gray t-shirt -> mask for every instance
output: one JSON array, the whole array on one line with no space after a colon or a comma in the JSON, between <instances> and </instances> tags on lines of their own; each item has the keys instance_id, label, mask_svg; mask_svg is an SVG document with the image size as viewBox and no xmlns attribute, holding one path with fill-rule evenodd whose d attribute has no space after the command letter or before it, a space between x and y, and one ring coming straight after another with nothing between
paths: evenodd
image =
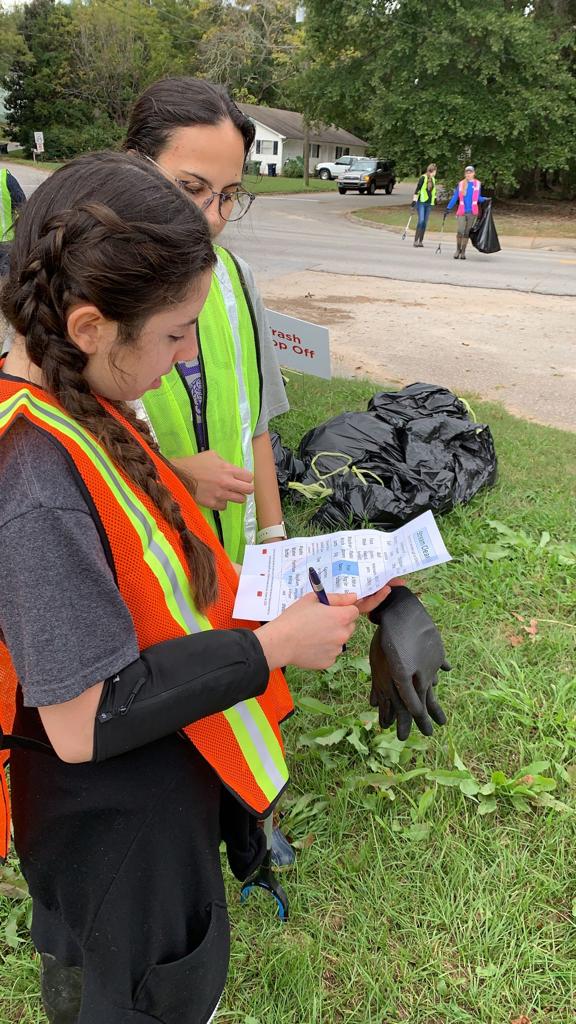
<instances>
[{"instance_id":1,"label":"gray t-shirt","mask_svg":"<svg viewBox=\"0 0 576 1024\"><path fill-rule=\"evenodd\" d=\"M117 588L97 530L81 488L62 448L29 422L19 418L3 437L0 447L0 628L13 660L27 706L42 706L73 700L92 685L116 673L139 657L139 650L132 618Z\"/></svg>"},{"instance_id":2,"label":"gray t-shirt","mask_svg":"<svg viewBox=\"0 0 576 1024\"><path fill-rule=\"evenodd\" d=\"M234 255L242 273L252 302L260 339L260 350L262 381L263 385L262 396L262 406L260 416L253 435L258 436L268 430L269 422L272 418L288 411L289 405L264 305L256 285L253 273L249 265L239 257Z\"/></svg>"}]
</instances>

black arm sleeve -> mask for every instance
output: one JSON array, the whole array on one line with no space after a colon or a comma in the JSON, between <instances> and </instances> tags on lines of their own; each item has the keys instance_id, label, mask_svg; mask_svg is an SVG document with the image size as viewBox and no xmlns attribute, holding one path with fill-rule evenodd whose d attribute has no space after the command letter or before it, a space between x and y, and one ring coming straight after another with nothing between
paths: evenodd
<instances>
[{"instance_id":1,"label":"black arm sleeve","mask_svg":"<svg viewBox=\"0 0 576 1024\"><path fill-rule=\"evenodd\" d=\"M105 682L95 721L93 761L99 762L152 742L177 731L199 719L227 709L242 701L263 694L268 682L269 667L258 639L250 629L213 630L163 642L143 651L139 659Z\"/></svg>"}]
</instances>

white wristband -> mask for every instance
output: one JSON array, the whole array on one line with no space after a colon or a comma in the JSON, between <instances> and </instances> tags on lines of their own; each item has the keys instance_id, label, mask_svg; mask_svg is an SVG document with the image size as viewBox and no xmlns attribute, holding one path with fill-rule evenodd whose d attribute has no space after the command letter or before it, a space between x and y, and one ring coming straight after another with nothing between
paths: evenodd
<instances>
[{"instance_id":1,"label":"white wristband","mask_svg":"<svg viewBox=\"0 0 576 1024\"><path fill-rule=\"evenodd\" d=\"M256 542L259 544L265 543L272 540L281 539L287 539L287 533L283 521L281 524L269 526L258 531L256 538Z\"/></svg>"}]
</instances>

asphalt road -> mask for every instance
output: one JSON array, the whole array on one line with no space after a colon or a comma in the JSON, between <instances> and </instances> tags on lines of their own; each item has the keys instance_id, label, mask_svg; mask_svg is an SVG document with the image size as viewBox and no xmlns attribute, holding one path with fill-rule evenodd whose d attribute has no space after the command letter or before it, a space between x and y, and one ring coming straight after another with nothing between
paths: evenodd
<instances>
[{"instance_id":1,"label":"asphalt road","mask_svg":"<svg viewBox=\"0 0 576 1024\"><path fill-rule=\"evenodd\" d=\"M32 166L16 162L12 163L8 160L0 160L0 168L8 168L12 174L16 177L28 197L32 192L44 179L47 172L37 170Z\"/></svg>"},{"instance_id":2,"label":"asphalt road","mask_svg":"<svg viewBox=\"0 0 576 1024\"><path fill-rule=\"evenodd\" d=\"M480 255L469 247L470 258L465 262L452 260L454 219L448 221L441 255L435 255L436 243L430 239L424 249L414 250L409 240L402 242L399 234L365 227L348 219L346 213L361 207L403 204L408 201L412 191L411 184L401 182L390 197L380 193L373 197L354 194L342 196L332 192L291 196L258 196L249 214L241 221L228 226L222 236L223 242L249 262L261 280L269 280L292 272L308 270L419 282L511 290L553 295L576 295L576 253L567 251L509 249L493 255ZM23 165L0 162L0 166L8 166L18 178L28 195L42 181L45 173Z\"/></svg>"},{"instance_id":3,"label":"asphalt road","mask_svg":"<svg viewBox=\"0 0 576 1024\"><path fill-rule=\"evenodd\" d=\"M259 196L248 215L241 221L228 226L222 236L224 243L248 261L261 280L269 280L292 272L309 270L419 282L512 290L554 295L576 295L576 252L508 249L493 255L482 255L469 247L469 258L464 262L453 260L455 220L448 220L441 255L435 255L436 241L429 240L423 249L414 250L409 240L402 242L399 234L362 226L345 217L348 211L371 205L382 206L406 203L412 190L408 184L400 184L391 197L378 194L374 197L328 193L293 196Z\"/></svg>"}]
</instances>

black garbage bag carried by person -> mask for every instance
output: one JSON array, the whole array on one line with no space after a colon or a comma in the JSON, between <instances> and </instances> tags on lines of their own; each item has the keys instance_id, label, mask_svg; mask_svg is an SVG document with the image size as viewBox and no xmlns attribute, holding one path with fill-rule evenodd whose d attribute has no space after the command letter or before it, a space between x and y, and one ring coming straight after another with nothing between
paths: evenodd
<instances>
[{"instance_id":1,"label":"black garbage bag carried by person","mask_svg":"<svg viewBox=\"0 0 576 1024\"><path fill-rule=\"evenodd\" d=\"M488 426L473 422L464 403L444 387L418 383L397 392L382 392L372 397L367 412L343 413L309 432L300 440L299 455L305 471L297 477L296 490L289 488L291 494L311 493L317 499L323 490L323 500L312 520L324 530L358 528L370 524L388 529L395 528L428 509L438 513L447 512L457 504L468 502L482 487L492 485L496 477L497 463L493 439Z\"/></svg>"},{"instance_id":2,"label":"black garbage bag carried by person","mask_svg":"<svg viewBox=\"0 0 576 1024\"><path fill-rule=\"evenodd\" d=\"M501 251L501 247L495 225L492 213L492 201L490 200L481 205L481 214L470 231L470 239L473 245L479 252L487 254L495 253Z\"/></svg>"}]
</instances>

